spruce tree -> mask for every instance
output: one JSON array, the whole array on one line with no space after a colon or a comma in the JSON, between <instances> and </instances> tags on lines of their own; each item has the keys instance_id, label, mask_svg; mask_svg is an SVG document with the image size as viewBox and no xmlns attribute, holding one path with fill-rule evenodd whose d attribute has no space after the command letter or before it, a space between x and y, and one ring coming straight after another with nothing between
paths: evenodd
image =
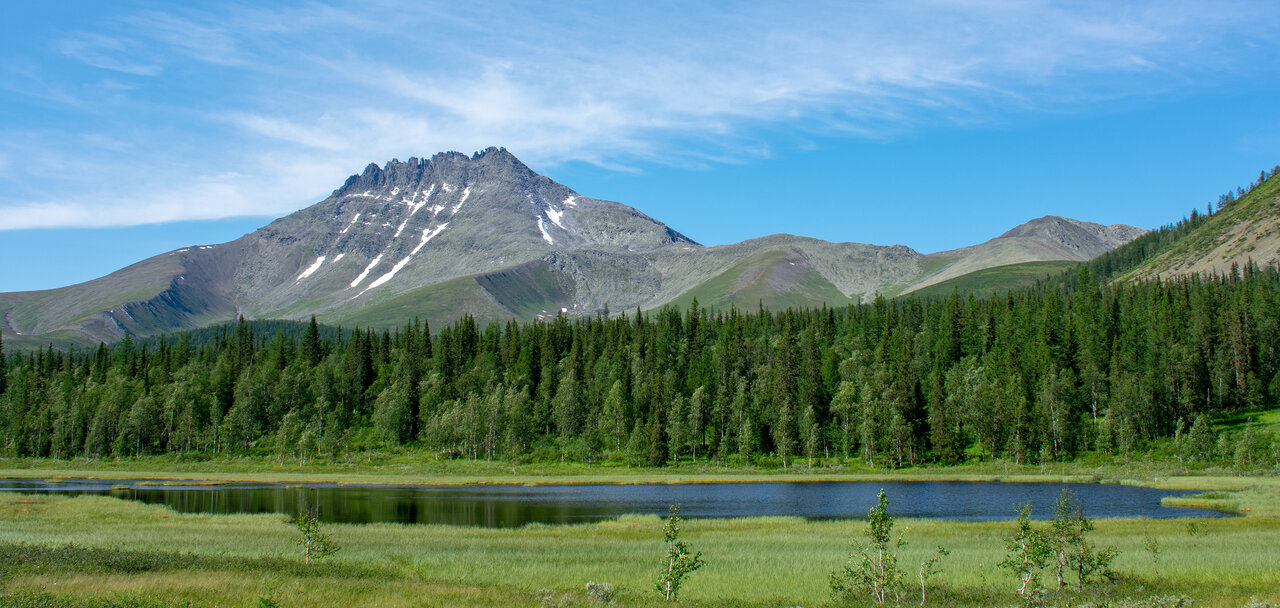
<instances>
[{"instance_id":1,"label":"spruce tree","mask_svg":"<svg viewBox=\"0 0 1280 608\"><path fill-rule=\"evenodd\" d=\"M318 364L322 356L322 348L319 335L318 327L315 315L312 315L305 335L302 344L302 348L303 358L309 366L313 367Z\"/></svg>"}]
</instances>

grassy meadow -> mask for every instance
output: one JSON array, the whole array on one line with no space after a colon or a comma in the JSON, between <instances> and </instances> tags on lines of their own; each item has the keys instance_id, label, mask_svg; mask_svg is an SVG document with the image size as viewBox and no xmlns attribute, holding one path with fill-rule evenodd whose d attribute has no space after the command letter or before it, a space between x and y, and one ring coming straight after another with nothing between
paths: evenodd
<instances>
[{"instance_id":1,"label":"grassy meadow","mask_svg":"<svg viewBox=\"0 0 1280 608\"><path fill-rule=\"evenodd\" d=\"M653 588L664 551L659 517L638 515L595 524L492 529L426 525L324 525L342 550L330 558L306 565L294 541L299 532L277 515L184 515L162 507L96 496L75 497L0 494L0 606L20 606L270 606L593 606L584 586L588 581L613 583L616 606L664 605ZM1129 469L1131 483L1207 490L1204 494L1177 502L1240 512L1241 518L1159 520L1101 519L1090 537L1097 546L1116 546L1118 582L1095 584L1081 592L1050 593L1043 599L1049 605L1122 605L1126 598L1145 601L1154 596L1187 595L1199 606L1247 606L1252 599L1280 604L1280 480L1273 477L1161 475L1158 469ZM863 521L809 522L796 518L685 520L682 539L702 554L707 566L689 576L681 595L681 604L716 606L832 606L827 576L845 562L852 542L861 538ZM871 477L871 473L755 473L692 467L673 472L581 470L576 465L510 474L510 467L495 463L365 466L326 471L322 466L262 471L263 463L205 462L202 470L175 471L158 460L117 470L112 463L3 461L0 476L179 477L217 479L460 482L613 481L617 482L770 479L850 479ZM929 585L929 606L1002 606L1019 604L1014 577L998 568L1013 522L956 522L898 519L896 529L908 540L901 563L912 583L918 564L942 545L952 552ZM1054 472L989 465L878 475L886 479L1006 479L1012 481L1121 480L1125 470L1077 469ZM918 583L901 602L911 606L920 602ZM1147 547L1158 544L1157 561Z\"/></svg>"}]
</instances>

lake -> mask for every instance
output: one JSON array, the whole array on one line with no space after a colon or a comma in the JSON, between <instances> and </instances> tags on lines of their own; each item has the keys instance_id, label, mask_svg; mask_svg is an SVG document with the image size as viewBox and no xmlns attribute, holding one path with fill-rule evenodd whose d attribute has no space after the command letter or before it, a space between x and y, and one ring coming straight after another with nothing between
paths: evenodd
<instances>
[{"instance_id":1,"label":"lake","mask_svg":"<svg viewBox=\"0 0 1280 608\"><path fill-rule=\"evenodd\" d=\"M680 504L682 516L693 518L717 517L796 516L811 519L862 518L875 503L878 490L884 488L890 500L890 512L893 516L955 520L991 520L1014 519L1016 506L1031 501L1035 518L1049 518L1063 487L1074 492L1088 517L1221 517L1225 515L1214 511L1160 505L1161 497L1193 495L1197 492L1105 484L925 481L737 482L732 483L511 485L391 485L323 483L289 484L232 482L206 486L198 482L150 480L68 479L53 483L37 479L0 479L0 491L69 494L98 494L168 506L183 513L295 513L304 508L317 511L322 521L358 523L392 522L494 527L517 527L532 523L563 524L607 520L626 514L666 514L669 504Z\"/></svg>"}]
</instances>

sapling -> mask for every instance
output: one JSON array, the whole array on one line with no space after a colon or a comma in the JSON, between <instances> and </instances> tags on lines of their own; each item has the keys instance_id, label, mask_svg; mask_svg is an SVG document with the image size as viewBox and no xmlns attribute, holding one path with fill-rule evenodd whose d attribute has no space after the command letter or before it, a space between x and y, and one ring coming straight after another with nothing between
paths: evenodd
<instances>
[{"instance_id":1,"label":"sapling","mask_svg":"<svg viewBox=\"0 0 1280 608\"><path fill-rule=\"evenodd\" d=\"M1146 530L1144 525L1144 546L1151 558L1153 565L1153 570L1156 577L1161 578L1159 567L1160 556L1161 550L1158 539L1154 537Z\"/></svg>"},{"instance_id":2,"label":"sapling","mask_svg":"<svg viewBox=\"0 0 1280 608\"><path fill-rule=\"evenodd\" d=\"M921 598L920 605L926 604L926 582L927 578L940 573L942 569L937 565L943 557L947 556L950 552L942 546L940 544L937 548L937 553L920 564L918 572L921 590Z\"/></svg>"},{"instance_id":3,"label":"sapling","mask_svg":"<svg viewBox=\"0 0 1280 608\"><path fill-rule=\"evenodd\" d=\"M1030 518L1032 506L1028 503L1019 508L1019 514L1016 520L1017 530L1013 536L1006 540L1007 551L1006 558L997 565L1009 570L1018 578L1019 584L1017 593L1029 602L1038 597L1042 589L1040 581L1041 570L1048 566L1053 556L1053 547L1049 535L1033 526Z\"/></svg>"},{"instance_id":4,"label":"sapling","mask_svg":"<svg viewBox=\"0 0 1280 608\"><path fill-rule=\"evenodd\" d=\"M1053 565L1058 589L1064 587L1065 573L1074 570L1077 578L1077 587L1081 589L1086 585L1090 576L1096 573L1108 578L1113 576L1110 570L1110 564L1116 556L1116 551L1112 546L1098 552L1086 539L1086 533L1094 529L1093 521L1083 516L1083 509L1071 491L1064 488L1055 506L1055 518L1051 521L1049 530L1053 553Z\"/></svg>"},{"instance_id":5,"label":"sapling","mask_svg":"<svg viewBox=\"0 0 1280 608\"><path fill-rule=\"evenodd\" d=\"M898 566L897 550L907 544L901 535L895 541L892 537L893 518L887 513L888 499L883 489L878 492L877 505L869 509L865 533L869 541L850 554L849 559L843 568L832 572L830 579L833 599L840 600L852 595L867 596L874 604L882 604L889 599L899 600L904 589L904 574ZM925 579L922 568L921 580Z\"/></svg>"},{"instance_id":6,"label":"sapling","mask_svg":"<svg viewBox=\"0 0 1280 608\"><path fill-rule=\"evenodd\" d=\"M679 540L680 528L679 505L671 505L668 517L664 526L663 532L668 551L663 563L656 586L658 591L666 601L675 601L678 597L679 590L686 576L702 567L705 563L701 558L701 553L691 554L686 544Z\"/></svg>"},{"instance_id":7,"label":"sapling","mask_svg":"<svg viewBox=\"0 0 1280 608\"><path fill-rule=\"evenodd\" d=\"M292 522L301 533L301 537L293 540L301 546L304 561L307 565L314 559L320 559L336 553L340 548L329 536L321 531L320 524L315 515L308 511L301 511L293 518Z\"/></svg>"}]
</instances>

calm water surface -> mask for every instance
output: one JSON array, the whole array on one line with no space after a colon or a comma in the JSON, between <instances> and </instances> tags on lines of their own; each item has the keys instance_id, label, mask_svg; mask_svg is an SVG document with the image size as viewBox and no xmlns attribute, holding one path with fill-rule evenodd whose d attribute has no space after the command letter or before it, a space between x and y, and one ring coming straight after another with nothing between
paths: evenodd
<instances>
[{"instance_id":1,"label":"calm water surface","mask_svg":"<svg viewBox=\"0 0 1280 608\"><path fill-rule=\"evenodd\" d=\"M884 488L890 499L890 511L894 516L962 520L1014 519L1016 506L1031 501L1037 519L1052 516L1052 506L1064 487L1074 491L1089 517L1223 517L1214 511L1162 506L1161 497L1189 495L1197 492L1096 484L971 482L944 481L808 482L766 482L610 485L401 485L228 483L221 485L184 485L180 482L70 479L57 483L28 479L0 479L0 491L101 494L168 506L180 512L224 514L245 513L295 513L302 509L316 509L323 521L363 523L386 522L443 524L492 527L516 527L531 523L561 524L600 521L632 513L665 515L670 504L680 504L682 517L798 516L809 519L861 518L875 503L877 490Z\"/></svg>"}]
</instances>

